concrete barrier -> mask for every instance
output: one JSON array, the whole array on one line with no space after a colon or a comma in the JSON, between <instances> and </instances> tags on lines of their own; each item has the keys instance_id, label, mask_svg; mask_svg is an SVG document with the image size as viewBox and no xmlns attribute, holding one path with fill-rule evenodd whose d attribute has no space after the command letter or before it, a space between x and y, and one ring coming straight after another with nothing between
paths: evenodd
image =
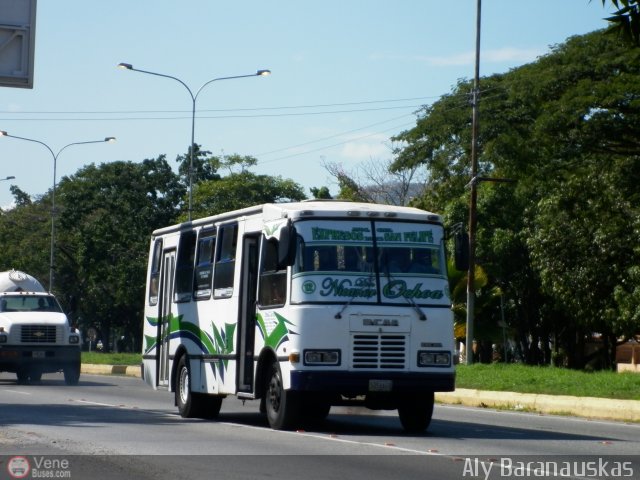
<instances>
[{"instance_id":1,"label":"concrete barrier","mask_svg":"<svg viewBox=\"0 0 640 480\"><path fill-rule=\"evenodd\" d=\"M81 373L104 375L120 375L136 377L141 377L141 367L138 365L134 366L118 365L110 365L88 364L81 364Z\"/></svg>"},{"instance_id":2,"label":"concrete barrier","mask_svg":"<svg viewBox=\"0 0 640 480\"><path fill-rule=\"evenodd\" d=\"M519 411L532 411L553 414L562 414L582 417L636 422L640 422L640 401L632 400L621 400L590 397L582 397L539 394L525 394L509 392L486 391L470 389L457 389L453 392L436 393L436 401L451 404L458 404L475 407L502 408Z\"/></svg>"}]
</instances>

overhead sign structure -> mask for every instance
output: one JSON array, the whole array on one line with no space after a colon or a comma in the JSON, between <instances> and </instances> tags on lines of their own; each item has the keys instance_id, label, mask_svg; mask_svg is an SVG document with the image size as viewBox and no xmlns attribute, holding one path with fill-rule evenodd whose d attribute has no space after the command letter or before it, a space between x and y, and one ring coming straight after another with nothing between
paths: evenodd
<instances>
[{"instance_id":1,"label":"overhead sign structure","mask_svg":"<svg viewBox=\"0 0 640 480\"><path fill-rule=\"evenodd\" d=\"M23 88L33 88L34 73L35 28L36 20L36 0L0 0L0 86Z\"/></svg>"}]
</instances>

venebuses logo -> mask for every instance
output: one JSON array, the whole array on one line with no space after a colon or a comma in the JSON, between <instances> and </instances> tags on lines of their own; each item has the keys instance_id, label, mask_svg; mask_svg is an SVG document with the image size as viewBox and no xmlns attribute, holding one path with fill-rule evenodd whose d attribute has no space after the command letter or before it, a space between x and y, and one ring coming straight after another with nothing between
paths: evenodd
<instances>
[{"instance_id":1,"label":"venebuses logo","mask_svg":"<svg viewBox=\"0 0 640 480\"><path fill-rule=\"evenodd\" d=\"M27 458L23 456L15 456L10 458L7 464L7 468L9 475L13 478L17 478L19 479L26 478L29 474L31 470L31 467Z\"/></svg>"}]
</instances>

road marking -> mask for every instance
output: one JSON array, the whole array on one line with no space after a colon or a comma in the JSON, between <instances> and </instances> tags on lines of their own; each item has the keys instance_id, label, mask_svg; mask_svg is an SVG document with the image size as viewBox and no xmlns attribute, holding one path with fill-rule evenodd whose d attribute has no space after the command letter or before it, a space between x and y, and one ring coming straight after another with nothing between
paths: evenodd
<instances>
[{"instance_id":1,"label":"road marking","mask_svg":"<svg viewBox=\"0 0 640 480\"><path fill-rule=\"evenodd\" d=\"M81 399L72 399L72 401L77 401L75 402L82 403L92 405L108 407L112 407L114 408L118 407L117 405L104 403L89 401L88 401Z\"/></svg>"},{"instance_id":2,"label":"road marking","mask_svg":"<svg viewBox=\"0 0 640 480\"><path fill-rule=\"evenodd\" d=\"M22 395L27 395L31 396L32 394L32 393L25 391L16 390L12 389L1 389L6 392L19 394Z\"/></svg>"},{"instance_id":3,"label":"road marking","mask_svg":"<svg viewBox=\"0 0 640 480\"><path fill-rule=\"evenodd\" d=\"M396 446L397 445L383 444L351 440L336 437L334 434L330 434L326 435L297 431L270 430L273 433L288 435L300 435L323 440L378 448L383 449L392 450L414 454L445 456L444 454ZM268 429L265 427L261 427L228 422L221 422L219 421L215 423L229 426L262 431L263 432Z\"/></svg>"}]
</instances>

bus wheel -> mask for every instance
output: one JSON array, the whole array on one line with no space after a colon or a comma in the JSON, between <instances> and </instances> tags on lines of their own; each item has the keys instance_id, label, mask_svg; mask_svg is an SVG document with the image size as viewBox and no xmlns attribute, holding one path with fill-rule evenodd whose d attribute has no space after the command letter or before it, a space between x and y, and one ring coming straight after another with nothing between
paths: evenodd
<instances>
[{"instance_id":1,"label":"bus wheel","mask_svg":"<svg viewBox=\"0 0 640 480\"><path fill-rule=\"evenodd\" d=\"M433 412L434 400L434 394L431 392L426 394L419 394L411 396L407 396L401 399L398 406L398 412L401 423L406 433L420 433L426 430L430 424Z\"/></svg>"},{"instance_id":2,"label":"bus wheel","mask_svg":"<svg viewBox=\"0 0 640 480\"><path fill-rule=\"evenodd\" d=\"M315 392L307 392L304 398L303 409L304 418L312 423L319 423L325 420L329 413L331 408L331 404L329 399Z\"/></svg>"},{"instance_id":3,"label":"bus wheel","mask_svg":"<svg viewBox=\"0 0 640 480\"><path fill-rule=\"evenodd\" d=\"M274 430L285 430L293 428L299 418L300 412L300 398L297 392L290 391L283 389L282 375L278 364L274 362L269 371L268 380L266 384L265 399L266 412L269 424Z\"/></svg>"},{"instance_id":4,"label":"bus wheel","mask_svg":"<svg viewBox=\"0 0 640 480\"><path fill-rule=\"evenodd\" d=\"M224 396L220 395L198 394L193 394L192 392L192 396L196 398L198 402L202 403L201 410L201 417L207 419L213 419L218 417L221 407Z\"/></svg>"},{"instance_id":5,"label":"bus wheel","mask_svg":"<svg viewBox=\"0 0 640 480\"><path fill-rule=\"evenodd\" d=\"M183 418L192 418L198 416L198 406L199 402L191 391L190 386L191 382L190 373L187 356L183 355L179 361L177 369L177 382L175 390L176 405L180 414Z\"/></svg>"}]
</instances>

